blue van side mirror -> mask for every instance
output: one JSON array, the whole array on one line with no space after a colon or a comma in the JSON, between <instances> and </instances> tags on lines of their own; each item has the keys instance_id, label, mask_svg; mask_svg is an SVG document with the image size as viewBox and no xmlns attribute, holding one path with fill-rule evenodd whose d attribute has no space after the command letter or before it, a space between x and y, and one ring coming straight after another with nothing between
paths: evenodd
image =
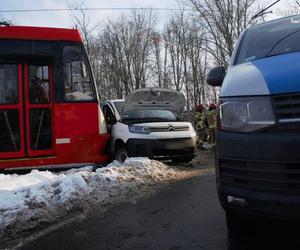
<instances>
[{"instance_id":1,"label":"blue van side mirror","mask_svg":"<svg viewBox=\"0 0 300 250\"><path fill-rule=\"evenodd\" d=\"M207 83L212 86L217 87L217 86L221 86L226 74L226 70L224 66L219 66L210 70L207 77Z\"/></svg>"}]
</instances>

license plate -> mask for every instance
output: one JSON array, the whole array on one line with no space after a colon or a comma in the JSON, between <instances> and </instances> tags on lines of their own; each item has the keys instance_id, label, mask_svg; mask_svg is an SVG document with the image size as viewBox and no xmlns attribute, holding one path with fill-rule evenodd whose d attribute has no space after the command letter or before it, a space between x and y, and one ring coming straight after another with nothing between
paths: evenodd
<instances>
[{"instance_id":1,"label":"license plate","mask_svg":"<svg viewBox=\"0 0 300 250\"><path fill-rule=\"evenodd\" d=\"M185 143L181 141L182 142L178 142L174 141L176 142L171 142L165 143L164 149L165 148L167 150L173 150L185 148Z\"/></svg>"}]
</instances>

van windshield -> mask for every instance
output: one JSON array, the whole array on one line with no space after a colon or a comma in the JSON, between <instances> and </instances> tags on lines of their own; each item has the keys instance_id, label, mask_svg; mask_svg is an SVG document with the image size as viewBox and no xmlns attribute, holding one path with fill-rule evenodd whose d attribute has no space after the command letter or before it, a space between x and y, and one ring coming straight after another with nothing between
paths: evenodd
<instances>
[{"instance_id":1,"label":"van windshield","mask_svg":"<svg viewBox=\"0 0 300 250\"><path fill-rule=\"evenodd\" d=\"M291 17L283 18L278 20L255 26L251 28L246 31L243 37L239 48L237 54L234 64L238 64L251 61L262 58L298 51L300 51L300 16L295 16Z\"/></svg>"},{"instance_id":2,"label":"van windshield","mask_svg":"<svg viewBox=\"0 0 300 250\"><path fill-rule=\"evenodd\" d=\"M122 115L122 122L128 123L135 122L135 123L140 122L157 122L170 121L174 121L179 120L179 119L176 114L168 110L132 110L130 111L124 112Z\"/></svg>"}]
</instances>

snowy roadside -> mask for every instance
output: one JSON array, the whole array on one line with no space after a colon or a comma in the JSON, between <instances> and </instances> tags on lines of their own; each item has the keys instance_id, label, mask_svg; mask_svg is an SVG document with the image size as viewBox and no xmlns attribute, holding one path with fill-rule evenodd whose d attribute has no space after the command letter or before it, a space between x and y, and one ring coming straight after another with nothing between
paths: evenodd
<instances>
[{"instance_id":1,"label":"snowy roadside","mask_svg":"<svg viewBox=\"0 0 300 250\"><path fill-rule=\"evenodd\" d=\"M70 215L83 212L96 205L104 209L108 206L121 201L133 201L136 197L141 196L145 193L153 191L158 184L164 182L176 179L178 172L174 169L162 163L144 158L130 158L123 165L115 161L107 166L99 169L95 173L90 166L79 169L73 169L59 173L54 173L47 171L42 171L34 170L30 173L25 175L10 175L0 174L0 240L9 237L13 238L16 234L57 222Z\"/></svg>"}]
</instances>

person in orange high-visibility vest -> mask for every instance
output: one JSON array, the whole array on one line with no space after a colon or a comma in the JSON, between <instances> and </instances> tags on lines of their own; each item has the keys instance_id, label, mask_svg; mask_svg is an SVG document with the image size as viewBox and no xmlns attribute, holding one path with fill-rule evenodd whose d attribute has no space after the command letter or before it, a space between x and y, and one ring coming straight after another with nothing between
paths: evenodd
<instances>
[{"instance_id":1,"label":"person in orange high-visibility vest","mask_svg":"<svg viewBox=\"0 0 300 250\"><path fill-rule=\"evenodd\" d=\"M198 136L197 146L199 149L203 149L203 145L207 137L206 129L207 125L205 110L205 109L204 105L200 104L196 106L195 119L195 123Z\"/></svg>"},{"instance_id":2,"label":"person in orange high-visibility vest","mask_svg":"<svg viewBox=\"0 0 300 250\"><path fill-rule=\"evenodd\" d=\"M209 105L209 109L206 113L206 116L208 125L209 137L209 143L214 144L215 142L215 138L216 120L216 105L212 103Z\"/></svg>"}]
</instances>

